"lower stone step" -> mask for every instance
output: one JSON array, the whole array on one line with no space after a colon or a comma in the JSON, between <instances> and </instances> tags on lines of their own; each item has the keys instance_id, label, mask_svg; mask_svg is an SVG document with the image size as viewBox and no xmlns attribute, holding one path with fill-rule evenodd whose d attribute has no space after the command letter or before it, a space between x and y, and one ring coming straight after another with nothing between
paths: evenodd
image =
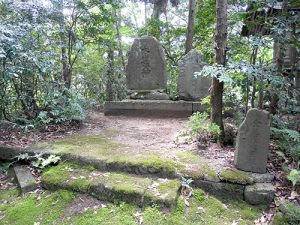
<instances>
[{"instance_id":1,"label":"lower stone step","mask_svg":"<svg viewBox=\"0 0 300 225\"><path fill-rule=\"evenodd\" d=\"M178 197L178 193L181 185L179 180L156 178L146 178L128 174L120 173L102 172L95 170L92 166L81 167L76 164L67 163L63 163L50 168L42 174L41 178L42 186L45 188L50 190L65 189L89 194L101 200L113 202L128 202L133 203L141 207L154 204L161 205L165 207L171 208L175 206Z\"/></svg>"}]
</instances>

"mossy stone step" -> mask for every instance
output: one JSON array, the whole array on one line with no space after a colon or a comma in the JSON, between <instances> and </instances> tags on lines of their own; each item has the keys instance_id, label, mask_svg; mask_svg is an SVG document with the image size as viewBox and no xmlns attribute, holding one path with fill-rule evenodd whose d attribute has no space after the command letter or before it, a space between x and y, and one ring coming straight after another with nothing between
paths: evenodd
<instances>
[{"instance_id":1,"label":"mossy stone step","mask_svg":"<svg viewBox=\"0 0 300 225\"><path fill-rule=\"evenodd\" d=\"M50 190L65 189L89 194L101 200L113 202L126 202L133 203L139 206L152 205L153 203L167 207L174 207L176 204L179 189L181 185L179 181L175 180L156 178L146 178L128 174L121 173L101 172L90 166L84 167L80 167L79 165L70 163L62 163L57 166L52 167L42 173L41 180L43 187Z\"/></svg>"}]
</instances>

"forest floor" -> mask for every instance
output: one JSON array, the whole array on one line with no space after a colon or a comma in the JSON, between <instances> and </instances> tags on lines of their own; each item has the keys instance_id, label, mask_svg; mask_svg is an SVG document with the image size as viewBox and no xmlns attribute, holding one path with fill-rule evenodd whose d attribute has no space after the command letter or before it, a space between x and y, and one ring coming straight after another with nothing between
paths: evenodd
<instances>
[{"instance_id":1,"label":"forest floor","mask_svg":"<svg viewBox=\"0 0 300 225\"><path fill-rule=\"evenodd\" d=\"M182 141L179 134L187 128L187 118L156 118L152 116L145 117L115 116L105 116L100 112L94 111L89 114L88 119L82 124L63 124L59 126L51 125L47 127L43 127L39 130L33 130L25 133L23 129L0 129L0 144L22 147L27 147L31 145L43 142L54 143L65 138L72 138L66 144L80 143L82 140L78 137L92 136L103 137L108 140L104 144L111 148L111 146L116 147L112 143L116 143L122 147L122 151L129 156L153 154L163 158L170 158L179 157L179 162L181 159L177 153L188 152L204 157L206 162L215 169L222 168L233 168L234 148L232 147L221 148L216 144L212 143L207 146L199 146L196 141L188 142ZM284 175L280 171L280 162L274 158L268 164L268 170L276 173L276 180L277 196L285 199L290 198L290 189L282 179ZM63 193L55 192L53 196L60 195L65 195L69 205L70 201L83 201L92 202L93 206L87 206L88 215L95 213L98 209L99 203L80 195L79 197L73 193ZM275 205L272 203L269 210L260 215L256 214L256 224L261 224L270 222L274 214ZM10 201L9 195L5 194L7 190L15 190L3 175L0 178L1 183L0 194L1 196L1 189L6 191L4 193L8 199L3 203L0 202L0 222L1 220L1 204L4 208ZM25 200L12 194L17 203L15 205L11 204L12 208L12 214L15 207L18 213L18 204ZM118 216L125 216L124 212L116 206L109 205L110 210L121 210ZM72 218L72 211L77 210L72 208L73 202L70 206L70 212L66 212L66 215L70 214ZM139 212L134 216L134 221L139 220L138 216L142 217ZM129 210L139 210L128 205L129 209L128 213L133 213ZM51 204L56 204L56 198L55 196ZM41 198L47 198L47 194L43 194ZM36 199L30 199L30 201L36 201ZM202 205L198 210L202 211ZM151 216L147 214L144 217ZM232 224L238 224L233 221ZM80 214L80 211L75 214Z\"/></svg>"}]
</instances>

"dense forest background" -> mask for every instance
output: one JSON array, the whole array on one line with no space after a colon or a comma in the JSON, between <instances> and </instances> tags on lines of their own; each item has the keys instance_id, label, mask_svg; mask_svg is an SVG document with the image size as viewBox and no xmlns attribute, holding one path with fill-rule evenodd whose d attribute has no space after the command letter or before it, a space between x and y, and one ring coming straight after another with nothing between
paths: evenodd
<instances>
[{"instance_id":1,"label":"dense forest background","mask_svg":"<svg viewBox=\"0 0 300 225\"><path fill-rule=\"evenodd\" d=\"M135 37L146 35L154 36L161 42L166 55L168 71L168 85L167 92L172 100L177 100L178 61L191 49L197 49L203 54L205 62L209 64L200 75L213 77L224 86L223 103L232 102L241 108L244 115L250 107L264 108L275 114L298 113L299 107L299 1L287 1L265 0L254 1L240 0L225 1L203 0L147 0L143 1L117 0L111 1L95 0L0 0L0 120L8 120L22 125L38 127L40 124L59 123L70 120L83 120L89 107L100 105L107 100L120 100L126 98L125 71L128 51ZM216 43L220 32L217 22L217 3L225 5L226 24L224 24L226 35L220 43L224 43L224 62L218 62ZM202 102L210 104L210 96ZM293 51L294 56L290 57L289 51Z\"/></svg>"}]
</instances>

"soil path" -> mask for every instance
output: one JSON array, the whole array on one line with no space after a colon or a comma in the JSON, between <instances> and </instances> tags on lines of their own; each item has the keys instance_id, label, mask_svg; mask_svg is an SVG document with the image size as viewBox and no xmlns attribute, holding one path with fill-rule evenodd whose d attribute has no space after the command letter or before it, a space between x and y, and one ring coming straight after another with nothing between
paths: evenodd
<instances>
[{"instance_id":1,"label":"soil path","mask_svg":"<svg viewBox=\"0 0 300 225\"><path fill-rule=\"evenodd\" d=\"M144 150L146 149L154 151L158 151L177 148L190 149L195 146L185 144L179 145L174 142L180 131L184 130L186 127L187 118L164 118L142 117L118 116L106 116L102 113L96 112L92 112L89 116L89 118L83 129L78 133L83 134L99 135L104 134L109 136L112 141L130 146L135 146L139 149Z\"/></svg>"}]
</instances>

